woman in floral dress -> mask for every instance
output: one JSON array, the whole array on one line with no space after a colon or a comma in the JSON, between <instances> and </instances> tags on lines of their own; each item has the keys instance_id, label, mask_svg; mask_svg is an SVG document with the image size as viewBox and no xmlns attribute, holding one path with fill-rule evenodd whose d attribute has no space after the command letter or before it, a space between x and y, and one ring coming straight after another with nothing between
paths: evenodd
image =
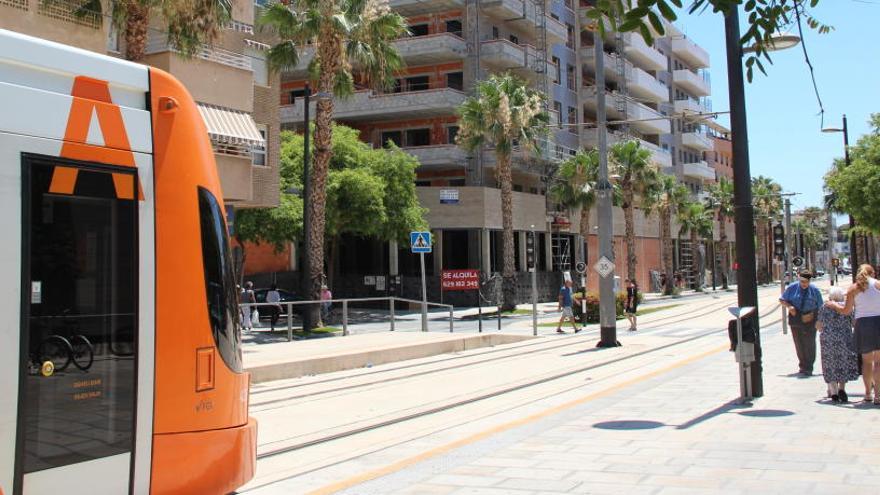
<instances>
[{"instance_id":1,"label":"woman in floral dress","mask_svg":"<svg viewBox=\"0 0 880 495\"><path fill-rule=\"evenodd\" d=\"M828 387L828 396L835 402L849 402L845 389L845 382L858 379L857 357L853 344L852 319L851 315L842 315L829 306L835 304L842 308L845 298L846 292L841 287L832 287L829 294L829 303L819 309L817 327L820 332L821 358L824 379Z\"/></svg>"}]
</instances>

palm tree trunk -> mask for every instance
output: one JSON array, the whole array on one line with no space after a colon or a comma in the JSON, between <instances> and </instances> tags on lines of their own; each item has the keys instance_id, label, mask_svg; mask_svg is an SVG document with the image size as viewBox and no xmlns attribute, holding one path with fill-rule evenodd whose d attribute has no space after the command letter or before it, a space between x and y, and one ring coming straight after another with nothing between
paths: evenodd
<instances>
[{"instance_id":1,"label":"palm tree trunk","mask_svg":"<svg viewBox=\"0 0 880 495\"><path fill-rule=\"evenodd\" d=\"M627 266L627 277L631 280L636 280L636 265L637 261L635 251L634 215L634 195L630 186L624 192L624 207L625 227Z\"/></svg>"},{"instance_id":2,"label":"palm tree trunk","mask_svg":"<svg viewBox=\"0 0 880 495\"><path fill-rule=\"evenodd\" d=\"M666 284L664 288L664 294L669 295L674 292L673 254L674 249L673 240L671 234L671 221L672 211L668 207L662 214L661 227L661 235L663 247L663 257L664 271L666 275Z\"/></svg>"},{"instance_id":3,"label":"palm tree trunk","mask_svg":"<svg viewBox=\"0 0 880 495\"><path fill-rule=\"evenodd\" d=\"M511 159L509 154L501 152L496 152L498 168L497 175L501 190L500 194L502 213L502 248L503 260L502 279L503 303L502 310L508 311L516 308L516 278L514 256L514 238L513 227Z\"/></svg>"},{"instance_id":4,"label":"palm tree trunk","mask_svg":"<svg viewBox=\"0 0 880 495\"><path fill-rule=\"evenodd\" d=\"M691 229L690 235L691 251L691 276L694 290L701 290L700 275L698 271L700 267L701 261L699 252L698 239L696 229Z\"/></svg>"},{"instance_id":5,"label":"palm tree trunk","mask_svg":"<svg viewBox=\"0 0 880 495\"><path fill-rule=\"evenodd\" d=\"M139 61L143 59L147 40L147 33L149 26L149 16L150 8L148 3L135 0L126 1L126 23L124 29L124 36L126 43L126 59L133 61Z\"/></svg>"},{"instance_id":6,"label":"palm tree trunk","mask_svg":"<svg viewBox=\"0 0 880 495\"><path fill-rule=\"evenodd\" d=\"M326 186L329 164L332 152L332 134L333 100L329 98L319 98L316 105L315 128L314 139L315 149L310 171L310 193L308 206L310 217L310 228L307 234L307 244L311 265L309 274L311 290L307 297L312 300L320 300L324 269L324 247L326 199ZM318 84L318 91L325 94L332 94L335 66L327 63L322 66ZM321 47L321 60L331 60L334 52L332 43L323 43ZM319 306L310 307L311 321L318 321L320 317Z\"/></svg>"},{"instance_id":7,"label":"palm tree trunk","mask_svg":"<svg viewBox=\"0 0 880 495\"><path fill-rule=\"evenodd\" d=\"M766 245L764 241L765 235L765 227L764 223L760 218L756 222L757 227L756 231L758 238L757 237L758 277L759 283L766 283L766 273L767 273L765 249Z\"/></svg>"}]
</instances>

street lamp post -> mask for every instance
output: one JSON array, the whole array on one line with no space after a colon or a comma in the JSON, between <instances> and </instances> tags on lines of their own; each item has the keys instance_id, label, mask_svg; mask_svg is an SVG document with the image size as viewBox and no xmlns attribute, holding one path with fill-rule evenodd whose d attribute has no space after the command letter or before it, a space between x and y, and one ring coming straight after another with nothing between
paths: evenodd
<instances>
[{"instance_id":1,"label":"street lamp post","mask_svg":"<svg viewBox=\"0 0 880 495\"><path fill-rule=\"evenodd\" d=\"M612 241L612 188L609 178L607 150L607 137L606 133L607 123L605 104L604 43L601 33L597 30L594 34L596 70L597 132L599 165L597 191L598 200L597 205L599 240L599 259L604 257L613 262L614 256ZM600 315L600 340L597 347L615 347L621 344L617 341L616 328L616 306L614 290L614 271L599 277Z\"/></svg>"},{"instance_id":2,"label":"street lamp post","mask_svg":"<svg viewBox=\"0 0 880 495\"><path fill-rule=\"evenodd\" d=\"M850 263L852 279L854 283L856 279L858 260L857 261L856 251L857 245L856 234L852 230L855 225L852 215L849 215L850 243ZM845 164L848 168L850 164L847 118L845 114L843 116L843 128L835 128L831 127L822 129L822 132L829 133L842 133L844 140Z\"/></svg>"}]
</instances>

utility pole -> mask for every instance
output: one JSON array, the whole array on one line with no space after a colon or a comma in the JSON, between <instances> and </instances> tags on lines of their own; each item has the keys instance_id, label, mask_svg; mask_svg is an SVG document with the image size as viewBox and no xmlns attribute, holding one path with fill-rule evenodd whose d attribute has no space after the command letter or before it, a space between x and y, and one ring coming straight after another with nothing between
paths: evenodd
<instances>
[{"instance_id":1,"label":"utility pole","mask_svg":"<svg viewBox=\"0 0 880 495\"><path fill-rule=\"evenodd\" d=\"M594 34L596 69L597 129L599 165L598 184L598 203L599 259L604 257L613 262L614 256L612 241L612 188L609 178L607 150L607 126L605 102L604 43L601 32L597 29ZM614 270L599 279L600 291L600 340L597 347L615 347L621 344L617 341L616 328L616 304L614 290Z\"/></svg>"},{"instance_id":2,"label":"utility pole","mask_svg":"<svg viewBox=\"0 0 880 495\"><path fill-rule=\"evenodd\" d=\"M738 307L756 307L752 318L755 330L755 360L750 367L754 397L763 397L762 364L762 351L761 351L754 236L754 209L752 202L747 125L741 40L739 21L739 5L733 4L725 16L725 29L729 95L732 140L734 182L735 236L737 260L739 267L737 274L737 285Z\"/></svg>"}]
</instances>

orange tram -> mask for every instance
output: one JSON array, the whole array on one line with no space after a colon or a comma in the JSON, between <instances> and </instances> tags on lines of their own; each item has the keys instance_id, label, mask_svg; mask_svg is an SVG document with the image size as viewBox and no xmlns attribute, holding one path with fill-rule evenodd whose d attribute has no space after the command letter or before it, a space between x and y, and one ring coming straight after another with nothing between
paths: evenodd
<instances>
[{"instance_id":1,"label":"orange tram","mask_svg":"<svg viewBox=\"0 0 880 495\"><path fill-rule=\"evenodd\" d=\"M219 178L205 125L194 101L179 81L159 70L0 29L0 281L0 311L5 315L0 350L0 494L228 494L254 476L257 426L248 416L249 377L242 369L236 289Z\"/></svg>"}]
</instances>

